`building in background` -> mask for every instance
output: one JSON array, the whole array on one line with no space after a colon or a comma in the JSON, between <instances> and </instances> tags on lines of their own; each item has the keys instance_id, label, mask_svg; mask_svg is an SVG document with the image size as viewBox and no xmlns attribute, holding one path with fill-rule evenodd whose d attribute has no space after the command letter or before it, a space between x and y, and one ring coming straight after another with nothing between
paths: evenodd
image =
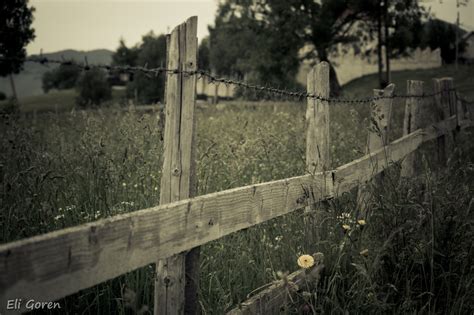
<instances>
[{"instance_id":1,"label":"building in background","mask_svg":"<svg viewBox=\"0 0 474 315\"><path fill-rule=\"evenodd\" d=\"M460 56L461 62L463 62L469 64L474 64L474 32L470 31L465 34L464 35L461 40L462 43L465 43L466 46Z\"/></svg>"}]
</instances>

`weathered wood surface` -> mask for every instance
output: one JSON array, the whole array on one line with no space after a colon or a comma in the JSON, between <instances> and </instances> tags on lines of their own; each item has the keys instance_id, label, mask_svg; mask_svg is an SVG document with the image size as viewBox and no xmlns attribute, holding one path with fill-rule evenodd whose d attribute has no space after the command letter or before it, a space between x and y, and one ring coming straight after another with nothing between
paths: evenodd
<instances>
[{"instance_id":1,"label":"weathered wood surface","mask_svg":"<svg viewBox=\"0 0 474 315\"><path fill-rule=\"evenodd\" d=\"M360 182L368 179L382 171L392 163L404 158L408 154L415 151L422 143L438 138L440 135L447 134L457 127L456 117L452 116L448 120L440 122L429 127L424 130L418 130L411 134L403 137L394 142L389 146L375 151L357 160L336 169L333 173L334 183L337 188L333 193L335 196L349 190ZM266 289L243 302L237 307L228 312L227 315L278 314L286 300L285 298L288 294L286 286L281 282L275 282ZM304 270L298 270L287 278L297 284L303 283L304 279ZM462 120L460 123L461 128L465 128L474 126L474 122L470 120ZM372 164L375 159L378 163Z\"/></svg>"},{"instance_id":2,"label":"weathered wood surface","mask_svg":"<svg viewBox=\"0 0 474 315\"><path fill-rule=\"evenodd\" d=\"M197 77L180 74L168 73L166 81L166 113L164 139L164 158L161 181L160 200L161 205L189 198L194 196L194 165L195 121L194 117L196 85ZM179 254L157 262L156 267L154 310L154 314L183 314L185 310L185 254ZM187 71L197 70L197 17L191 17L184 23L175 28L168 38L167 57L167 68L176 69Z\"/></svg>"},{"instance_id":3,"label":"weathered wood surface","mask_svg":"<svg viewBox=\"0 0 474 315\"><path fill-rule=\"evenodd\" d=\"M321 172L329 170L330 166L330 150L329 127L329 102L316 99L308 99L306 115L306 166L309 173ZM311 69L307 77L307 89L308 93L313 93L327 99L330 95L329 73L330 69L328 62L321 62Z\"/></svg>"},{"instance_id":4,"label":"weathered wood surface","mask_svg":"<svg viewBox=\"0 0 474 315\"><path fill-rule=\"evenodd\" d=\"M366 155L383 147L389 143L389 136L391 121L392 105L395 86L394 84L390 84L384 90L377 89L373 89L374 97L379 97L383 96L384 98L375 100L372 106L371 116L366 151ZM361 217L367 217L367 212L368 204L371 198L370 191L367 187L367 184L363 183L359 188L357 202Z\"/></svg>"},{"instance_id":5,"label":"weathered wood surface","mask_svg":"<svg viewBox=\"0 0 474 315\"><path fill-rule=\"evenodd\" d=\"M435 97L434 98L437 111L435 118L436 121L441 121L455 114L451 104L453 100L453 96L455 101L455 93L454 96L449 90L454 87L453 78L437 78L433 80ZM453 133L449 133L442 136L437 140L438 144L438 159L441 165L446 164L448 158L454 146L454 137Z\"/></svg>"},{"instance_id":6,"label":"weathered wood surface","mask_svg":"<svg viewBox=\"0 0 474 315\"><path fill-rule=\"evenodd\" d=\"M419 97L409 97L406 101L403 130L403 135L407 135L425 126L429 120L424 102L424 98L420 98L423 94L423 81L407 80L407 95L421 96ZM402 163L401 173L401 177L409 178L410 177L418 174L420 170L417 160L415 152L408 154Z\"/></svg>"},{"instance_id":7,"label":"weathered wood surface","mask_svg":"<svg viewBox=\"0 0 474 315\"><path fill-rule=\"evenodd\" d=\"M324 172L330 169L330 142L329 125L330 121L329 112L329 103L323 100L307 98L306 121L306 171L311 174L319 172ZM311 69L307 76L307 92L326 98L330 97L330 80L329 76L330 70L330 65L326 62L320 62ZM325 233L325 227L321 225L326 214L326 207L323 203L316 207L312 205L307 207L306 211L315 211L314 215L310 216L305 216L306 225L316 226L316 229L311 229L309 237L319 242ZM330 188L322 187L323 193Z\"/></svg>"},{"instance_id":8,"label":"weathered wood surface","mask_svg":"<svg viewBox=\"0 0 474 315\"><path fill-rule=\"evenodd\" d=\"M281 280L273 282L269 287L242 303L237 307L228 312L227 315L242 315L265 314L281 314L281 309L287 299L288 294L290 294L288 286ZM305 279L305 270L298 270L288 276L288 281L293 283L298 286L302 285Z\"/></svg>"},{"instance_id":9,"label":"weathered wood surface","mask_svg":"<svg viewBox=\"0 0 474 315\"><path fill-rule=\"evenodd\" d=\"M113 278L135 269L193 248L232 233L261 223L304 207L311 203L346 192L379 173L393 161L398 161L426 141L434 139L456 129L456 116L422 130L418 130L393 142L392 144L334 170L325 184L322 173L301 176L227 190L138 211L6 244L0 245L0 305L4 308L8 299L25 298L39 300L55 300ZM460 129L474 125L471 120L460 121ZM321 188L325 185L332 188L325 195L321 195ZM314 191L314 201L308 198L308 191ZM375 159L377 167L372 166Z\"/></svg>"}]
</instances>

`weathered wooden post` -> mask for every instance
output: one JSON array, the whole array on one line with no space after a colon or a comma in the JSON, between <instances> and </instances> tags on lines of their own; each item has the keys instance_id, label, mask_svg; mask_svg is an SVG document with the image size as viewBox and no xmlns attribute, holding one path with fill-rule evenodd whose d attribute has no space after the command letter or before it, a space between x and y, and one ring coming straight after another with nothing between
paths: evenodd
<instances>
[{"instance_id":1,"label":"weathered wooden post","mask_svg":"<svg viewBox=\"0 0 474 315\"><path fill-rule=\"evenodd\" d=\"M308 172L312 174L319 172L328 171L330 168L330 150L329 127L329 102L325 100L308 98L307 102L306 121L306 167ZM329 77L330 67L327 62L321 62L312 68L307 77L307 92L327 99L330 95L330 82ZM321 225L323 221L323 213L324 209L320 209L316 215L318 227L315 237L317 241L321 241ZM322 196L328 193L325 179L324 185L321 189Z\"/></svg>"},{"instance_id":2,"label":"weathered wooden post","mask_svg":"<svg viewBox=\"0 0 474 315\"><path fill-rule=\"evenodd\" d=\"M374 89L373 92L375 99L372 106L368 138L367 141L366 154L369 154L383 147L389 143L389 136L393 98L395 86L394 84L390 84L384 90ZM365 183L359 187L358 196L358 210L360 211L360 215L365 218L367 215L367 204L370 198L370 194Z\"/></svg>"},{"instance_id":3,"label":"weathered wooden post","mask_svg":"<svg viewBox=\"0 0 474 315\"><path fill-rule=\"evenodd\" d=\"M456 96L453 90L454 87L453 78L437 78L433 80L435 96L435 102L437 110L436 120L441 121L446 119L456 114ZM450 134L444 135L438 138L438 159L441 165L445 165L449 156L449 153L453 150L455 137L455 130Z\"/></svg>"},{"instance_id":4,"label":"weathered wooden post","mask_svg":"<svg viewBox=\"0 0 474 315\"><path fill-rule=\"evenodd\" d=\"M407 98L406 102L403 129L403 135L407 135L427 125L429 121L426 108L426 104L424 104L423 91L423 81L407 80L407 94L414 96ZM408 154L402 162L401 177L410 177L419 174L419 168L416 164L416 151Z\"/></svg>"},{"instance_id":5,"label":"weathered wooden post","mask_svg":"<svg viewBox=\"0 0 474 315\"><path fill-rule=\"evenodd\" d=\"M195 193L194 189L195 173L194 165L195 121L194 115L195 105L196 81L197 76L184 73L168 73L166 83L166 113L164 137L164 158L161 182L160 199L160 205L192 197ZM180 254L157 262L156 267L154 314L183 314L185 310L185 288L186 280L191 283L191 287L196 286L197 274L188 274L189 278L185 278L185 255ZM167 68L183 71L193 71L197 69L197 17L192 17L174 29L169 38ZM191 259L186 264L192 264L193 266L197 263ZM187 301L187 303L195 303L196 297L193 301ZM196 250L191 256L196 257ZM191 311L195 309L191 305Z\"/></svg>"}]
</instances>

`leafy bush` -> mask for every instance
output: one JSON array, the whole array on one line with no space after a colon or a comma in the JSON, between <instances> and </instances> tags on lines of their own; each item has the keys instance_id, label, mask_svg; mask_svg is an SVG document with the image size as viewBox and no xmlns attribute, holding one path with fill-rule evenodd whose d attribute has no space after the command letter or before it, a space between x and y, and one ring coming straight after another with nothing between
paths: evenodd
<instances>
[{"instance_id":1,"label":"leafy bush","mask_svg":"<svg viewBox=\"0 0 474 315\"><path fill-rule=\"evenodd\" d=\"M79 95L76 100L77 104L82 107L97 106L103 102L107 100L111 99L111 88L107 80L105 72L98 68L92 68L92 69L83 73L79 79L77 84L77 88Z\"/></svg>"},{"instance_id":2,"label":"leafy bush","mask_svg":"<svg viewBox=\"0 0 474 315\"><path fill-rule=\"evenodd\" d=\"M60 90L65 89L70 89L74 87L81 73L81 69L73 63L70 65L61 65L57 68L53 70L47 72L43 74L42 81L42 87L44 92L47 93L52 89L56 89Z\"/></svg>"}]
</instances>

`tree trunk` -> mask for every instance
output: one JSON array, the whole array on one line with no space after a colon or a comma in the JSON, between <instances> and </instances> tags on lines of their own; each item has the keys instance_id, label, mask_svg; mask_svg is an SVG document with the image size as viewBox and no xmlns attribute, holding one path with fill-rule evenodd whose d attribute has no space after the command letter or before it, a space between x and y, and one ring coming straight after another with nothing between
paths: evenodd
<instances>
[{"instance_id":1,"label":"tree trunk","mask_svg":"<svg viewBox=\"0 0 474 315\"><path fill-rule=\"evenodd\" d=\"M385 0L384 5L384 36L385 52L386 72L385 83L383 87L383 88L391 82L390 63L390 52L389 39L389 35L388 4L388 0Z\"/></svg>"},{"instance_id":2,"label":"tree trunk","mask_svg":"<svg viewBox=\"0 0 474 315\"><path fill-rule=\"evenodd\" d=\"M13 96L13 97L15 100L18 105L19 103L18 96L16 90L15 84L14 82L13 75L11 74L9 75L11 87L12 92Z\"/></svg>"},{"instance_id":3,"label":"tree trunk","mask_svg":"<svg viewBox=\"0 0 474 315\"><path fill-rule=\"evenodd\" d=\"M377 24L377 35L378 39L377 46L378 69L379 86L380 90L384 88L383 70L382 49L382 13L379 5L378 9Z\"/></svg>"}]
</instances>

